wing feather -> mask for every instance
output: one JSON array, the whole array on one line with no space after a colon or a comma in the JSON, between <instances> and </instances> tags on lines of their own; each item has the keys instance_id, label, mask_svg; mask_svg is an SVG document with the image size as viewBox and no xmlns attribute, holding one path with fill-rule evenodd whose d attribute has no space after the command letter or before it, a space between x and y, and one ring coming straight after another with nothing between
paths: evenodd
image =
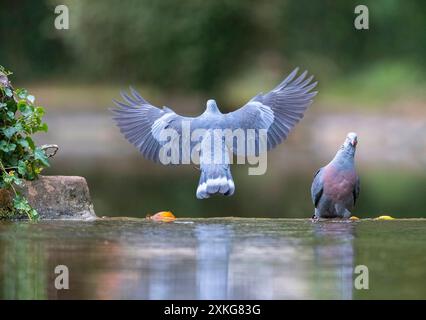
<instances>
[{"instance_id":1,"label":"wing feather","mask_svg":"<svg viewBox=\"0 0 426 320\"><path fill-rule=\"evenodd\" d=\"M317 92L312 90L316 87L317 82L312 82L313 76L307 77L307 70L297 77L298 68L296 68L277 86L271 91L265 94L261 93L252 98L247 104L235 111L225 115L227 120L228 126L233 129L266 129L268 142L267 145L268 150L275 147L287 138L288 134L297 123L303 118L305 110L310 106Z\"/></svg>"},{"instance_id":2,"label":"wing feather","mask_svg":"<svg viewBox=\"0 0 426 320\"><path fill-rule=\"evenodd\" d=\"M360 180L358 176L356 182L353 192L353 200L355 206L357 200L359 196L360 190Z\"/></svg>"},{"instance_id":3,"label":"wing feather","mask_svg":"<svg viewBox=\"0 0 426 320\"><path fill-rule=\"evenodd\" d=\"M113 118L120 130L127 140L133 144L142 154L147 159L155 162L159 162L159 155L161 147L165 142L159 140L159 133L163 129L174 129L180 135L182 135L182 121L193 121L192 117L184 117L177 114L169 108L165 107L161 109L151 104L141 96L136 90L130 87L130 95L124 91L120 93L124 101L113 100L117 107L111 110L114 114Z\"/></svg>"},{"instance_id":4,"label":"wing feather","mask_svg":"<svg viewBox=\"0 0 426 320\"><path fill-rule=\"evenodd\" d=\"M311 188L311 193L312 201L314 204L315 208L316 208L322 196L323 192L323 180L322 176L323 172L322 173L323 168L321 168L315 173L314 178Z\"/></svg>"}]
</instances>

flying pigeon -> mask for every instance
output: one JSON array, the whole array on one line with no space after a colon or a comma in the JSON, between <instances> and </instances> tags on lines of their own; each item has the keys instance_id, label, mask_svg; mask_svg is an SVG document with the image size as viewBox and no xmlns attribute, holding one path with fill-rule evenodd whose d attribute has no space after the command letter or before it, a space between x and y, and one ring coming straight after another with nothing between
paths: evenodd
<instances>
[{"instance_id":1,"label":"flying pigeon","mask_svg":"<svg viewBox=\"0 0 426 320\"><path fill-rule=\"evenodd\" d=\"M332 161L324 167L320 168L316 173L312 184L311 191L312 200L315 207L314 219L323 218L349 218L358 198L360 190L360 181L355 169L354 157L358 140L356 133L350 132L347 136L343 144L336 154Z\"/></svg>"},{"instance_id":2,"label":"flying pigeon","mask_svg":"<svg viewBox=\"0 0 426 320\"><path fill-rule=\"evenodd\" d=\"M238 155L237 149L224 143L220 150L224 158L222 162L207 161L216 156L209 142L212 138L215 141L224 139L218 136L215 129L230 130L242 129L246 132L253 129L266 132L265 152L273 148L286 139L291 129L302 119L304 112L310 105L317 92L312 90L318 82L312 82L313 76L307 77L307 70L298 76L298 67L276 87L271 91L265 94L261 93L254 97L242 107L232 112L226 113L221 113L215 100L208 99L204 113L197 117L187 117L179 115L169 108L165 107L161 109L156 107L140 96L134 89L130 88L132 96L122 92L124 102L113 100L118 108L112 109L115 122L126 139L134 145L142 154L145 158L157 162L161 162L162 150L166 143L161 133L170 130L177 132L177 137L170 137L167 143L173 143L175 148L182 148L185 143L185 139L181 139L185 126L189 125L191 134L196 130L204 129L207 134L200 137L198 143L201 175L196 193L198 199L209 198L213 194L233 195L235 188L230 169L229 157L233 154ZM196 143L189 141L191 151L196 147ZM259 144L260 137L257 133L253 138ZM182 154L179 154L179 163L183 163ZM248 156L250 151L246 150L244 156ZM261 151L257 146L255 153Z\"/></svg>"}]
</instances>

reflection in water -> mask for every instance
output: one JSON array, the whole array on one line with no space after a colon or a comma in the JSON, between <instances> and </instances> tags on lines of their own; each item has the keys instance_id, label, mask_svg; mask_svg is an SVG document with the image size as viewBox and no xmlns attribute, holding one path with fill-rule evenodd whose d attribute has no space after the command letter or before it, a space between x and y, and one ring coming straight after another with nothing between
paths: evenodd
<instances>
[{"instance_id":1,"label":"reflection in water","mask_svg":"<svg viewBox=\"0 0 426 320\"><path fill-rule=\"evenodd\" d=\"M154 299L171 299L172 296L175 299L191 299L195 298L194 291L195 284L194 275L196 271L193 250L179 249L180 253L167 252L157 255L152 258L145 257L149 268L140 270L139 275L140 275L139 282L134 284L138 286L138 290L133 296L133 298Z\"/></svg>"},{"instance_id":2,"label":"reflection in water","mask_svg":"<svg viewBox=\"0 0 426 320\"><path fill-rule=\"evenodd\" d=\"M426 224L417 222L378 223L370 221L347 223L329 221L313 223L307 220L275 219L179 219L174 223L159 223L137 219L104 219L88 223L76 222L0 223L0 298L73 299L299 299L351 299L359 292L353 290L353 271L356 264L366 264L375 278L375 287L362 293L362 299L372 295L377 298L384 297L395 291L388 288L390 282L380 281L381 274L375 270L386 270L389 265L404 261L408 276L414 279L425 279L424 258L424 242L418 239L426 240ZM54 267L62 263L70 268L70 289L58 291L54 287ZM423 281L411 281L409 290L404 291L410 297L421 297L424 290ZM395 273L392 284L405 285L407 278L399 278ZM361 261L355 261L354 252L362 253ZM384 254L377 260L377 248Z\"/></svg>"},{"instance_id":3,"label":"reflection in water","mask_svg":"<svg viewBox=\"0 0 426 320\"><path fill-rule=\"evenodd\" d=\"M197 275L198 299L228 299L228 274L229 260L231 248L232 230L229 226L218 224L212 224L210 225L201 225L196 227L195 234L198 242L197 247Z\"/></svg>"},{"instance_id":4,"label":"reflection in water","mask_svg":"<svg viewBox=\"0 0 426 320\"><path fill-rule=\"evenodd\" d=\"M314 224L314 233L317 240L314 247L315 263L315 269L320 270L327 270L323 272L316 273L317 278L316 281L320 294L319 298L329 298L352 299L354 262L354 234L355 224L350 222L319 222Z\"/></svg>"},{"instance_id":5,"label":"reflection in water","mask_svg":"<svg viewBox=\"0 0 426 320\"><path fill-rule=\"evenodd\" d=\"M149 263L149 277L147 280L149 288L147 298L150 299L166 299L173 295L173 286L174 288L173 280L169 277L171 269L170 263L168 263L167 259L161 258L153 258Z\"/></svg>"},{"instance_id":6,"label":"reflection in water","mask_svg":"<svg viewBox=\"0 0 426 320\"><path fill-rule=\"evenodd\" d=\"M12 236L8 242L0 241L0 298L7 299L43 299L47 298L47 283L44 271L46 267L45 254L45 248L43 243L26 241L17 237ZM28 224L10 224L10 228L13 230L12 234L22 235L26 233L28 228Z\"/></svg>"},{"instance_id":7,"label":"reflection in water","mask_svg":"<svg viewBox=\"0 0 426 320\"><path fill-rule=\"evenodd\" d=\"M2 264L0 271L2 298L42 298L61 299L65 298L132 299L252 299L351 298L353 254L352 241L353 224L339 223L321 223L313 224L307 221L234 219L228 220L202 220L165 224L148 222L144 220L106 220L91 223L51 222L32 224L18 223L0 226L0 244ZM66 264L70 271L70 290L57 291L54 287L54 267L59 264Z\"/></svg>"}]
</instances>

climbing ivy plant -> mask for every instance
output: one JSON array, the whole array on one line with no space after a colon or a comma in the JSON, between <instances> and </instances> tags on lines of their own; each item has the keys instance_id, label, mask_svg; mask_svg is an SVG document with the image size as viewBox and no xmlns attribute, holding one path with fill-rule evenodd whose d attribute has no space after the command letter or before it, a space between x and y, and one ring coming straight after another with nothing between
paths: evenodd
<instances>
[{"instance_id":1,"label":"climbing ivy plant","mask_svg":"<svg viewBox=\"0 0 426 320\"><path fill-rule=\"evenodd\" d=\"M34 104L35 98L24 89L14 89L8 77L13 74L0 65L0 189L6 189L13 192L13 198L10 208L2 208L4 214L11 216L23 215L27 215L30 220L34 220L38 219L38 214L36 210L30 206L26 198L22 196L17 187L22 186L24 180L33 180L37 178L42 169L49 166L48 157L43 149L35 145L31 135L41 131L46 132L48 129L47 124L42 122L42 118L44 114L44 109Z\"/></svg>"}]
</instances>

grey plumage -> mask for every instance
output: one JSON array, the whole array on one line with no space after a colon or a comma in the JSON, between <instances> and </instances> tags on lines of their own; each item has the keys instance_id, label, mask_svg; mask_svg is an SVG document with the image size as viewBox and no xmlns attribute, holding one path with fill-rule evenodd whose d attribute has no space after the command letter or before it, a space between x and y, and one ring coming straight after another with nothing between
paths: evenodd
<instances>
[{"instance_id":1,"label":"grey plumage","mask_svg":"<svg viewBox=\"0 0 426 320\"><path fill-rule=\"evenodd\" d=\"M330 163L316 172L311 188L311 196L315 209L314 218L349 218L359 196L360 188L360 180L355 169L355 162L354 158L358 139L356 133L349 133L346 138L344 143Z\"/></svg>"},{"instance_id":2,"label":"grey plumage","mask_svg":"<svg viewBox=\"0 0 426 320\"><path fill-rule=\"evenodd\" d=\"M244 129L267 130L267 150L270 150L286 139L290 131L303 117L304 112L311 103L317 92L312 90L318 82L312 82L313 76L306 78L307 72L303 72L300 76L296 77L298 70L297 68L270 92L258 94L242 107L232 112L224 114L220 112L214 100L208 100L205 112L197 117L183 117L166 107L161 109L154 106L139 95L135 90L131 89L131 96L123 92L122 95L124 102L114 100L118 108L113 109L114 119L126 139L138 148L145 158L156 162L160 161L160 151L165 142L160 139L160 133L165 129L173 129L182 137L183 123L190 123L191 132L197 129L205 129L213 136L214 129ZM230 171L229 165L226 161L220 165L207 164L206 158L207 150L202 149L200 155L200 162L201 176L197 193L197 198L207 198L211 195L217 193L232 195L235 188ZM177 138L174 142L179 149L184 143L188 143L192 151L197 142ZM229 156L229 148L236 154L238 149L224 145L223 150L225 154ZM200 142L202 146L204 137L200 137ZM260 144L256 135L256 145ZM249 156L248 151L242 156Z\"/></svg>"}]
</instances>

